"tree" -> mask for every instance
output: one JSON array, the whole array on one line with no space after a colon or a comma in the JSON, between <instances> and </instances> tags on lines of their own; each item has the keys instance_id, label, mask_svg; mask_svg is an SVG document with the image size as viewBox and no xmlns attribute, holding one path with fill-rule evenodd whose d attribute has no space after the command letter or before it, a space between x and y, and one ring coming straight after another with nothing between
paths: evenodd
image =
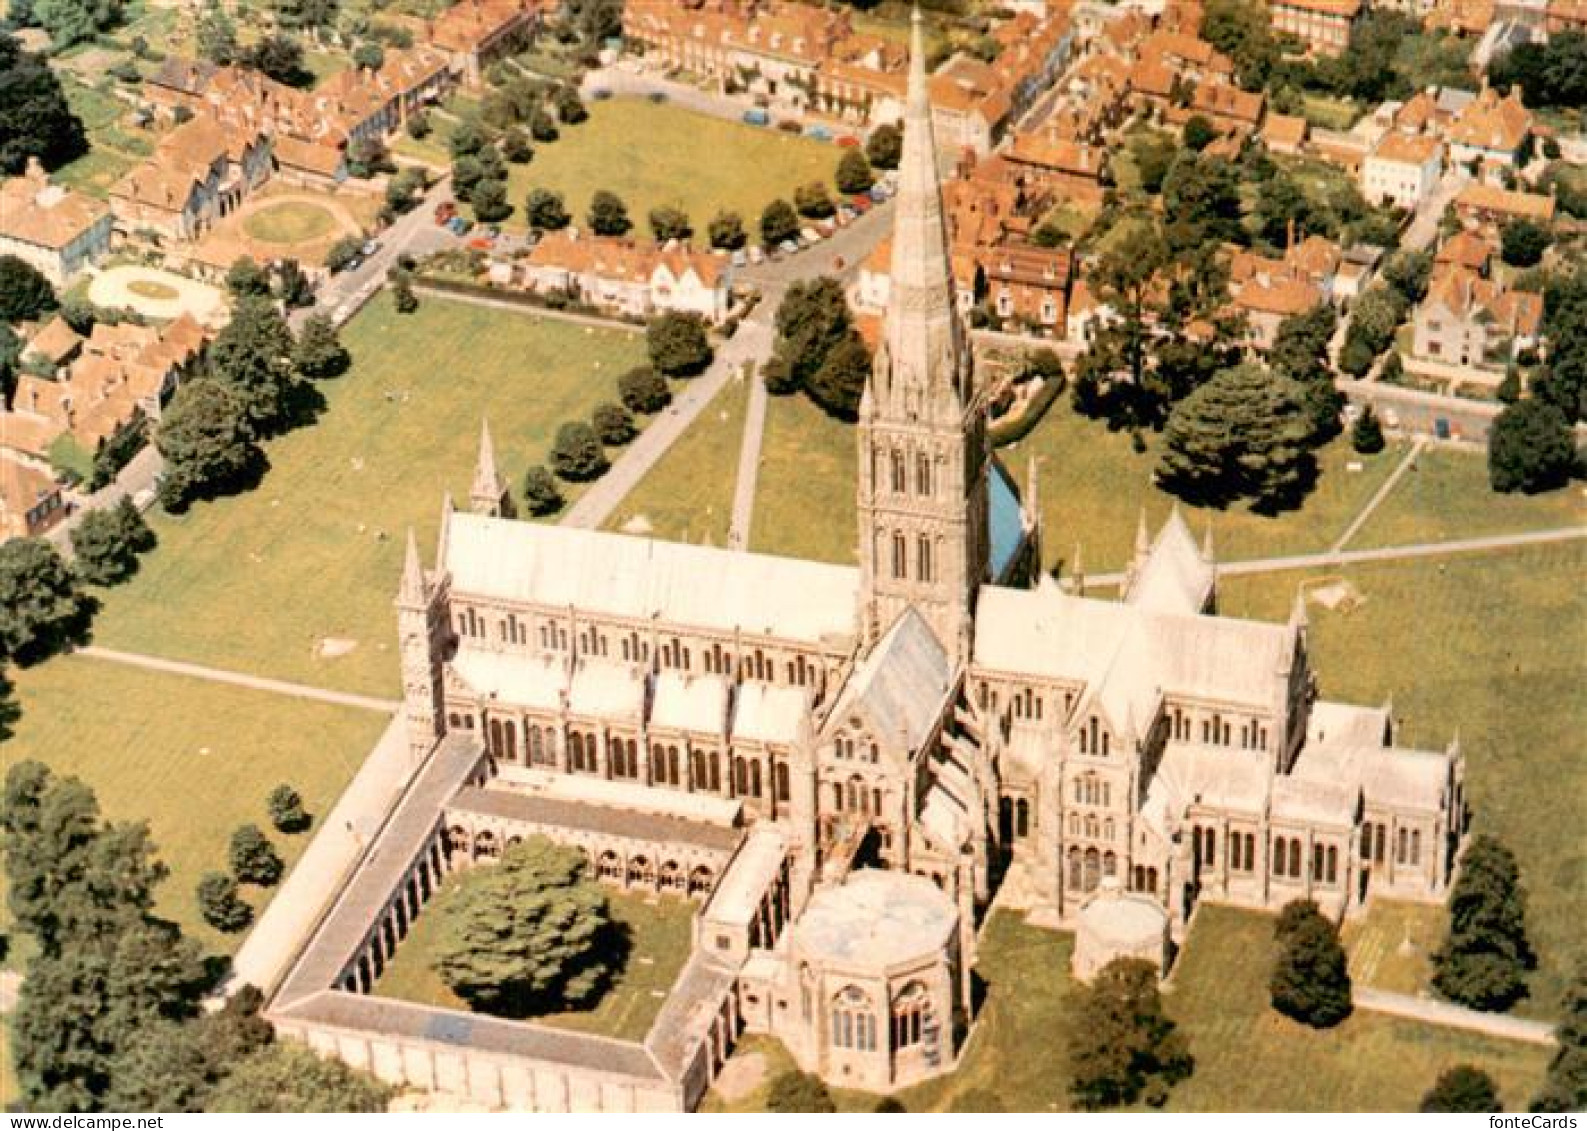
<instances>
[{"instance_id":1,"label":"tree","mask_svg":"<svg viewBox=\"0 0 1587 1131\"><path fill-rule=\"evenodd\" d=\"M1335 384L1333 371L1329 363L1329 345L1337 325L1337 314L1332 304L1324 301L1303 314L1287 316L1279 325L1267 357L1275 371L1295 381L1302 391L1303 403L1311 420L1315 442L1325 442L1338 434L1344 401Z\"/></svg>"},{"instance_id":2,"label":"tree","mask_svg":"<svg viewBox=\"0 0 1587 1131\"><path fill-rule=\"evenodd\" d=\"M835 206L825 185L817 181L813 181L796 188L794 196L795 206L801 216L814 219L829 218L835 211Z\"/></svg>"},{"instance_id":3,"label":"tree","mask_svg":"<svg viewBox=\"0 0 1587 1131\"><path fill-rule=\"evenodd\" d=\"M14 661L25 666L48 657L64 646L81 638L87 627L93 604L79 591L75 575L50 543L40 538L14 538L0 544L0 661Z\"/></svg>"},{"instance_id":4,"label":"tree","mask_svg":"<svg viewBox=\"0 0 1587 1131\"><path fill-rule=\"evenodd\" d=\"M24 344L19 335L6 322L0 322L0 409L10 405L14 392Z\"/></svg>"},{"instance_id":5,"label":"tree","mask_svg":"<svg viewBox=\"0 0 1587 1131\"><path fill-rule=\"evenodd\" d=\"M53 51L60 52L78 43L90 40L96 35L116 25L121 19L121 5L119 0L33 0L32 17L49 35Z\"/></svg>"},{"instance_id":6,"label":"tree","mask_svg":"<svg viewBox=\"0 0 1587 1131\"><path fill-rule=\"evenodd\" d=\"M1526 976L1536 963L1526 932L1526 896L1513 853L1495 838L1484 834L1476 836L1466 850L1459 875L1449 895L1450 926L1447 938L1433 957L1434 987L1447 998L1470 1008L1491 1011L1505 1010L1527 994Z\"/></svg>"},{"instance_id":7,"label":"tree","mask_svg":"<svg viewBox=\"0 0 1587 1131\"><path fill-rule=\"evenodd\" d=\"M1158 988L1156 967L1141 959L1117 958L1101 969L1090 987L1082 987L1075 996L1067 1037L1072 1076L1070 1090L1079 1106L1089 1110L1129 1105L1143 1099L1153 1106L1162 1106L1172 1085L1189 1076L1194 1063L1182 1036L1163 1010Z\"/></svg>"},{"instance_id":8,"label":"tree","mask_svg":"<svg viewBox=\"0 0 1587 1131\"><path fill-rule=\"evenodd\" d=\"M535 188L529 192L526 203L525 216L530 227L537 231L561 230L569 225L570 219L561 194L542 188Z\"/></svg>"},{"instance_id":9,"label":"tree","mask_svg":"<svg viewBox=\"0 0 1587 1131\"><path fill-rule=\"evenodd\" d=\"M885 1096L877 1102L871 1110L875 1114L883 1114L906 1113L908 1109L897 1099L891 1096Z\"/></svg>"},{"instance_id":10,"label":"tree","mask_svg":"<svg viewBox=\"0 0 1587 1131\"><path fill-rule=\"evenodd\" d=\"M1542 1087L1531 1102L1530 1110L1534 1112L1564 1113L1587 1110L1587 963L1579 963L1562 999L1562 1014L1555 1028L1557 1046Z\"/></svg>"},{"instance_id":11,"label":"tree","mask_svg":"<svg viewBox=\"0 0 1587 1131\"><path fill-rule=\"evenodd\" d=\"M485 139L478 125L465 118L452 132L448 141L449 152L454 162L461 157L477 155L485 145Z\"/></svg>"},{"instance_id":12,"label":"tree","mask_svg":"<svg viewBox=\"0 0 1587 1131\"><path fill-rule=\"evenodd\" d=\"M1218 505L1246 497L1264 511L1293 504L1309 487L1316 474L1310 447L1314 431L1302 404L1301 390L1288 378L1271 374L1258 365L1245 363L1220 372L1174 407L1168 419L1158 477L1164 487L1186 499Z\"/></svg>"},{"instance_id":13,"label":"tree","mask_svg":"<svg viewBox=\"0 0 1587 1131\"><path fill-rule=\"evenodd\" d=\"M1200 35L1234 62L1238 83L1245 89L1253 91L1262 89L1279 57L1278 45L1272 33L1265 7L1254 0L1209 0L1205 8Z\"/></svg>"},{"instance_id":14,"label":"tree","mask_svg":"<svg viewBox=\"0 0 1587 1131\"><path fill-rule=\"evenodd\" d=\"M1523 102L1530 107L1579 107L1587 103L1587 35L1577 29L1550 35L1547 44L1532 42L1522 44L1492 61L1488 72L1490 80L1496 88L1506 91L1520 85Z\"/></svg>"},{"instance_id":15,"label":"tree","mask_svg":"<svg viewBox=\"0 0 1587 1131\"><path fill-rule=\"evenodd\" d=\"M1292 232L1298 238L1319 227L1313 214L1310 201L1301 185L1288 173L1280 171L1259 185L1254 212L1261 238L1281 248L1290 246Z\"/></svg>"},{"instance_id":16,"label":"tree","mask_svg":"<svg viewBox=\"0 0 1587 1131\"><path fill-rule=\"evenodd\" d=\"M394 213L400 215L411 211L419 201L426 186L426 177L421 169L409 166L402 169L388 181L385 192L385 201Z\"/></svg>"},{"instance_id":17,"label":"tree","mask_svg":"<svg viewBox=\"0 0 1587 1131\"><path fill-rule=\"evenodd\" d=\"M1193 114L1186 121L1183 128L1183 141L1186 148L1198 153L1204 149L1217 138L1217 130L1208 118L1200 114Z\"/></svg>"},{"instance_id":18,"label":"tree","mask_svg":"<svg viewBox=\"0 0 1587 1131\"><path fill-rule=\"evenodd\" d=\"M271 842L257 825L245 824L234 830L229 843L228 856L231 871L238 881L268 887L278 882L284 869L283 863Z\"/></svg>"},{"instance_id":19,"label":"tree","mask_svg":"<svg viewBox=\"0 0 1587 1131\"><path fill-rule=\"evenodd\" d=\"M767 1093L766 1108L771 1113L809 1113L816 1114L835 1113L836 1108L830 1093L825 1084L818 1075L794 1070L788 1070L780 1073L772 1079Z\"/></svg>"},{"instance_id":20,"label":"tree","mask_svg":"<svg viewBox=\"0 0 1587 1131\"><path fill-rule=\"evenodd\" d=\"M472 154L467 154L453 158L452 179L453 193L458 200L467 203L472 202L474 192L484 179L484 173L478 157Z\"/></svg>"},{"instance_id":21,"label":"tree","mask_svg":"<svg viewBox=\"0 0 1587 1131\"><path fill-rule=\"evenodd\" d=\"M199 18L196 30L197 51L200 57L219 66L229 66L239 62L240 54L235 25L229 15L218 2L207 5Z\"/></svg>"},{"instance_id":22,"label":"tree","mask_svg":"<svg viewBox=\"0 0 1587 1131\"><path fill-rule=\"evenodd\" d=\"M203 1025L161 1019L154 1022L142 1039L118 1050L108 1064L109 1084L102 1102L103 1110L121 1112L201 1112L218 1070L205 1043L206 1029Z\"/></svg>"},{"instance_id":23,"label":"tree","mask_svg":"<svg viewBox=\"0 0 1587 1131\"><path fill-rule=\"evenodd\" d=\"M0 255L0 322L16 322L36 320L57 308L58 302L54 289L46 278L30 264L13 255Z\"/></svg>"},{"instance_id":24,"label":"tree","mask_svg":"<svg viewBox=\"0 0 1587 1131\"><path fill-rule=\"evenodd\" d=\"M312 74L305 69L303 48L295 38L273 32L242 52L242 61L246 66L259 71L268 77L289 86L305 86L312 82Z\"/></svg>"},{"instance_id":25,"label":"tree","mask_svg":"<svg viewBox=\"0 0 1587 1131\"><path fill-rule=\"evenodd\" d=\"M19 40L5 30L0 30L0 119L0 175L21 175L30 158L37 158L45 169L54 169L87 152L87 140L82 124L67 102L58 77L41 56L24 50ZM15 3L10 10L13 17L17 14ZM0 321L10 320L0 314Z\"/></svg>"},{"instance_id":26,"label":"tree","mask_svg":"<svg viewBox=\"0 0 1587 1131\"><path fill-rule=\"evenodd\" d=\"M537 108L531 115L529 119L529 127L531 135L535 141L546 143L555 141L559 136L559 131L556 122L552 115L542 108Z\"/></svg>"},{"instance_id":27,"label":"tree","mask_svg":"<svg viewBox=\"0 0 1587 1131\"><path fill-rule=\"evenodd\" d=\"M1376 454L1384 450L1386 443L1380 422L1372 406L1367 404L1353 426L1351 437L1352 448L1359 454L1368 455Z\"/></svg>"},{"instance_id":28,"label":"tree","mask_svg":"<svg viewBox=\"0 0 1587 1131\"><path fill-rule=\"evenodd\" d=\"M570 421L560 425L550 455L550 465L558 477L571 482L589 481L600 477L609 465L599 438L591 425L582 421Z\"/></svg>"},{"instance_id":29,"label":"tree","mask_svg":"<svg viewBox=\"0 0 1587 1131\"><path fill-rule=\"evenodd\" d=\"M521 165L529 162L533 155L533 149L528 138L522 129L514 128L504 134L501 147L503 156L509 163Z\"/></svg>"},{"instance_id":30,"label":"tree","mask_svg":"<svg viewBox=\"0 0 1587 1131\"><path fill-rule=\"evenodd\" d=\"M537 465L530 468L526 474L524 484L524 495L527 509L532 516L539 517L555 513L563 506L564 499L552 473L545 466Z\"/></svg>"},{"instance_id":31,"label":"tree","mask_svg":"<svg viewBox=\"0 0 1587 1131\"><path fill-rule=\"evenodd\" d=\"M155 438L155 445L165 460L165 471L159 487L160 502L168 511L181 512L192 500L211 497L242 486L263 460L240 397L227 386L215 380L200 378L181 384L163 414Z\"/></svg>"},{"instance_id":32,"label":"tree","mask_svg":"<svg viewBox=\"0 0 1587 1131\"><path fill-rule=\"evenodd\" d=\"M311 819L304 807L301 794L289 784L283 783L273 788L267 798L267 809L271 822L276 829L284 833L291 834L303 831L309 827Z\"/></svg>"},{"instance_id":33,"label":"tree","mask_svg":"<svg viewBox=\"0 0 1587 1131\"><path fill-rule=\"evenodd\" d=\"M347 370L351 362L351 356L341 341L334 321L326 314L314 313L305 320L297 340L293 356L295 367L302 376L317 380L339 376Z\"/></svg>"},{"instance_id":34,"label":"tree","mask_svg":"<svg viewBox=\"0 0 1587 1131\"><path fill-rule=\"evenodd\" d=\"M864 389L872 369L871 353L858 330L851 328L827 353L820 365L806 380L805 387L810 398L832 416L847 420L855 420Z\"/></svg>"},{"instance_id":35,"label":"tree","mask_svg":"<svg viewBox=\"0 0 1587 1131\"><path fill-rule=\"evenodd\" d=\"M696 314L670 310L652 319L646 327L646 344L652 366L661 374L674 378L693 376L701 372L710 364L713 355L704 320Z\"/></svg>"},{"instance_id":36,"label":"tree","mask_svg":"<svg viewBox=\"0 0 1587 1131\"><path fill-rule=\"evenodd\" d=\"M1315 1028L1329 1028L1348 1017L1352 1009L1351 986L1346 957L1333 924L1322 915L1314 901L1298 900L1285 905L1275 931L1278 948L1269 982L1271 1005L1282 1014Z\"/></svg>"},{"instance_id":37,"label":"tree","mask_svg":"<svg viewBox=\"0 0 1587 1131\"><path fill-rule=\"evenodd\" d=\"M639 366L625 372L618 379L619 394L623 404L632 412L648 415L658 412L670 402L671 395L665 378L650 366Z\"/></svg>"},{"instance_id":38,"label":"tree","mask_svg":"<svg viewBox=\"0 0 1587 1131\"><path fill-rule=\"evenodd\" d=\"M506 185L502 180L489 179L482 181L475 186L471 198L471 202L477 220L486 223L497 223L508 218L513 211L512 206L507 200Z\"/></svg>"},{"instance_id":39,"label":"tree","mask_svg":"<svg viewBox=\"0 0 1587 1131\"><path fill-rule=\"evenodd\" d=\"M90 509L70 534L78 574L89 583L104 586L112 585L131 575L137 569L137 556L155 545L155 536L130 498L124 496L115 506Z\"/></svg>"},{"instance_id":40,"label":"tree","mask_svg":"<svg viewBox=\"0 0 1587 1131\"><path fill-rule=\"evenodd\" d=\"M793 207L786 200L778 199L768 204L763 211L760 220L760 231L763 245L770 250L785 242L798 236L799 230L799 218Z\"/></svg>"},{"instance_id":41,"label":"tree","mask_svg":"<svg viewBox=\"0 0 1587 1131\"><path fill-rule=\"evenodd\" d=\"M874 175L870 163L863 152L858 149L847 149L839 160L835 176L835 183L838 191L846 195L851 195L866 192L874 183Z\"/></svg>"},{"instance_id":42,"label":"tree","mask_svg":"<svg viewBox=\"0 0 1587 1131\"><path fill-rule=\"evenodd\" d=\"M596 406L592 414L592 425L602 444L606 446L621 446L631 441L636 433L633 417L628 409L618 404L604 403Z\"/></svg>"},{"instance_id":43,"label":"tree","mask_svg":"<svg viewBox=\"0 0 1587 1131\"><path fill-rule=\"evenodd\" d=\"M375 1078L337 1061L321 1057L306 1047L293 1041L268 1044L241 1059L210 1095L208 1110L213 1112L292 1113L331 1112L383 1112L391 1099L391 1089Z\"/></svg>"},{"instance_id":44,"label":"tree","mask_svg":"<svg viewBox=\"0 0 1587 1131\"><path fill-rule=\"evenodd\" d=\"M599 190L593 195L587 221L589 228L598 235L609 236L623 236L633 227L628 214L626 204L615 194L606 190Z\"/></svg>"},{"instance_id":45,"label":"tree","mask_svg":"<svg viewBox=\"0 0 1587 1131\"><path fill-rule=\"evenodd\" d=\"M1239 181L1234 166L1221 158L1182 151L1175 159L1164 178L1162 190L1165 214L1172 219L1165 229L1170 248L1181 250L1212 242L1246 242L1241 216Z\"/></svg>"},{"instance_id":46,"label":"tree","mask_svg":"<svg viewBox=\"0 0 1587 1131\"><path fill-rule=\"evenodd\" d=\"M225 279L225 286L234 299L241 299L253 297L268 297L271 291L269 274L251 256L243 255L232 262Z\"/></svg>"},{"instance_id":47,"label":"tree","mask_svg":"<svg viewBox=\"0 0 1587 1131\"><path fill-rule=\"evenodd\" d=\"M360 255L363 241L357 236L349 235L340 238L331 245L326 254L326 267L333 272L344 270Z\"/></svg>"},{"instance_id":48,"label":"tree","mask_svg":"<svg viewBox=\"0 0 1587 1131\"><path fill-rule=\"evenodd\" d=\"M692 228L689 216L684 210L675 206L661 206L650 211L648 218L654 239L658 242L666 242L670 240L688 240L692 234Z\"/></svg>"},{"instance_id":49,"label":"tree","mask_svg":"<svg viewBox=\"0 0 1587 1131\"><path fill-rule=\"evenodd\" d=\"M1488 459L1490 483L1494 491L1502 493L1522 492L1532 494L1555 489L1564 485L1576 469L1577 463L1571 427L1565 415L1553 405L1532 397L1506 406L1494 421L1489 439Z\"/></svg>"},{"instance_id":50,"label":"tree","mask_svg":"<svg viewBox=\"0 0 1587 1131\"><path fill-rule=\"evenodd\" d=\"M253 919L252 908L240 898L237 880L224 872L212 871L202 875L196 889L196 898L200 912L205 922L215 929L224 933L234 933L247 927Z\"/></svg>"},{"instance_id":51,"label":"tree","mask_svg":"<svg viewBox=\"0 0 1587 1131\"><path fill-rule=\"evenodd\" d=\"M260 436L282 432L288 425L295 410L294 398L300 382L294 361L296 344L289 326L271 301L258 297L243 297L236 305L231 319L212 342L208 352L208 375L231 389L240 398L247 419Z\"/></svg>"},{"instance_id":52,"label":"tree","mask_svg":"<svg viewBox=\"0 0 1587 1131\"><path fill-rule=\"evenodd\" d=\"M571 125L580 124L588 119L589 114L576 89L571 86L561 86L554 97L558 119L564 124Z\"/></svg>"},{"instance_id":53,"label":"tree","mask_svg":"<svg viewBox=\"0 0 1587 1131\"><path fill-rule=\"evenodd\" d=\"M419 301L412 287L411 276L407 271L394 271L391 285L394 308L398 314L410 314L418 311Z\"/></svg>"},{"instance_id":54,"label":"tree","mask_svg":"<svg viewBox=\"0 0 1587 1131\"><path fill-rule=\"evenodd\" d=\"M385 55L382 45L377 42L365 40L356 45L352 53L352 60L355 67L370 71L378 71L384 63Z\"/></svg>"},{"instance_id":55,"label":"tree","mask_svg":"<svg viewBox=\"0 0 1587 1131\"><path fill-rule=\"evenodd\" d=\"M1501 231L1501 257L1506 264L1517 267L1530 267L1538 264L1552 239L1547 228L1529 219L1519 218L1506 223Z\"/></svg>"},{"instance_id":56,"label":"tree","mask_svg":"<svg viewBox=\"0 0 1587 1131\"><path fill-rule=\"evenodd\" d=\"M606 894L590 876L583 851L533 836L506 849L497 865L472 870L432 913L441 920L434 948L433 966L443 982L476 1010L515 1017L592 1000L605 985L621 949L612 933Z\"/></svg>"},{"instance_id":57,"label":"tree","mask_svg":"<svg viewBox=\"0 0 1587 1131\"><path fill-rule=\"evenodd\" d=\"M732 251L743 247L747 240L741 216L736 212L721 210L709 221L708 234L711 246L716 249Z\"/></svg>"},{"instance_id":58,"label":"tree","mask_svg":"<svg viewBox=\"0 0 1587 1131\"><path fill-rule=\"evenodd\" d=\"M902 153L902 131L895 125L888 123L875 128L866 142L865 154L871 166L875 168L888 170L897 169Z\"/></svg>"},{"instance_id":59,"label":"tree","mask_svg":"<svg viewBox=\"0 0 1587 1131\"><path fill-rule=\"evenodd\" d=\"M1143 190L1149 194L1155 195L1161 192L1164 179L1180 151L1179 145L1169 133L1146 130L1139 133L1130 141L1129 146Z\"/></svg>"},{"instance_id":60,"label":"tree","mask_svg":"<svg viewBox=\"0 0 1587 1131\"><path fill-rule=\"evenodd\" d=\"M1422 1098L1419 1108L1420 1113L1448 1114L1453 1113L1499 1113L1503 1110L1493 1081L1486 1073L1470 1065L1460 1064L1442 1072L1432 1088Z\"/></svg>"}]
</instances>

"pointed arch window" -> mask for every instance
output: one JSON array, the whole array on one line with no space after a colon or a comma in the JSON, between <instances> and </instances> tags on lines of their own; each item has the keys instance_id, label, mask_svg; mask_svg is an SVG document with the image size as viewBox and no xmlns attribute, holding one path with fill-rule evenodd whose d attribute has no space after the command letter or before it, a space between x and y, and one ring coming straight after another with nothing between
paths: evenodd
<instances>
[{"instance_id":1,"label":"pointed arch window","mask_svg":"<svg viewBox=\"0 0 1587 1131\"><path fill-rule=\"evenodd\" d=\"M901 451L895 450L891 452L891 479L893 492L899 494L905 494L907 489L905 456Z\"/></svg>"},{"instance_id":2,"label":"pointed arch window","mask_svg":"<svg viewBox=\"0 0 1587 1131\"><path fill-rule=\"evenodd\" d=\"M901 532L894 532L892 550L892 570L894 578L903 580L907 575L907 551L905 535Z\"/></svg>"},{"instance_id":3,"label":"pointed arch window","mask_svg":"<svg viewBox=\"0 0 1587 1131\"><path fill-rule=\"evenodd\" d=\"M918 453L916 460L916 489L918 494L923 497L931 497L934 492L932 460L927 453Z\"/></svg>"},{"instance_id":4,"label":"pointed arch window","mask_svg":"<svg viewBox=\"0 0 1587 1131\"><path fill-rule=\"evenodd\" d=\"M933 570L932 547L930 537L924 533L917 537L917 579L923 582L931 582L933 578Z\"/></svg>"}]
</instances>

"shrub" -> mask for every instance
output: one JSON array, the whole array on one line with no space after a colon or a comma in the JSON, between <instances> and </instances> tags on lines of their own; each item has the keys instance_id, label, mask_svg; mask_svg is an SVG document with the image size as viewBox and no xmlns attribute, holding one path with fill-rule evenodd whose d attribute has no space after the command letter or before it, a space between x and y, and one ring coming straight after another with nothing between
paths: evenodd
<instances>
[{"instance_id":1,"label":"shrub","mask_svg":"<svg viewBox=\"0 0 1587 1131\"><path fill-rule=\"evenodd\" d=\"M651 320L646 330L646 343L652 365L662 374L672 377L686 377L698 374L710 364L713 356L704 321L698 315L678 312L668 312Z\"/></svg>"},{"instance_id":2,"label":"shrub","mask_svg":"<svg viewBox=\"0 0 1587 1131\"><path fill-rule=\"evenodd\" d=\"M649 366L640 366L626 372L618 378L619 394L623 404L632 412L648 415L658 412L670 403L671 395L665 378Z\"/></svg>"},{"instance_id":3,"label":"shrub","mask_svg":"<svg viewBox=\"0 0 1587 1131\"><path fill-rule=\"evenodd\" d=\"M609 465L599 438L591 425L582 421L570 421L560 425L550 456L551 467L558 477L571 482L581 482L596 479L606 471Z\"/></svg>"},{"instance_id":4,"label":"shrub","mask_svg":"<svg viewBox=\"0 0 1587 1131\"><path fill-rule=\"evenodd\" d=\"M212 871L204 874L196 887L196 898L201 915L206 923L222 933L234 933L247 927L253 919L252 908L239 897L237 881L223 872Z\"/></svg>"},{"instance_id":5,"label":"shrub","mask_svg":"<svg viewBox=\"0 0 1587 1131\"><path fill-rule=\"evenodd\" d=\"M524 484L524 493L526 508L532 516L541 517L554 513L562 507L564 499L551 472L545 466L537 465L530 468L526 474Z\"/></svg>"},{"instance_id":6,"label":"shrub","mask_svg":"<svg viewBox=\"0 0 1587 1131\"><path fill-rule=\"evenodd\" d=\"M284 783L275 787L267 797L267 808L272 824L281 832L290 834L301 831L309 827L311 819L303 806L301 795L290 785Z\"/></svg>"},{"instance_id":7,"label":"shrub","mask_svg":"<svg viewBox=\"0 0 1587 1131\"><path fill-rule=\"evenodd\" d=\"M274 847L262 831L255 824L245 824L236 829L232 835L229 847L229 861L232 873L239 882L250 883L265 887L273 886L281 877L285 866Z\"/></svg>"},{"instance_id":8,"label":"shrub","mask_svg":"<svg viewBox=\"0 0 1587 1131\"><path fill-rule=\"evenodd\" d=\"M592 412L592 425L602 444L608 446L620 446L629 442L637 434L633 418L629 410L618 404L604 403L597 406Z\"/></svg>"},{"instance_id":9,"label":"shrub","mask_svg":"<svg viewBox=\"0 0 1587 1131\"><path fill-rule=\"evenodd\" d=\"M1376 454L1384 450L1386 443L1380 423L1372 406L1368 404L1357 419L1352 430L1351 440L1353 448L1357 453L1365 455Z\"/></svg>"},{"instance_id":10,"label":"shrub","mask_svg":"<svg viewBox=\"0 0 1587 1131\"><path fill-rule=\"evenodd\" d=\"M1352 1009L1351 986L1346 957L1335 927L1311 901L1295 901L1285 906L1278 922L1276 932L1280 948L1269 982L1272 1006L1279 1012L1315 1028L1330 1028L1348 1017Z\"/></svg>"}]
</instances>

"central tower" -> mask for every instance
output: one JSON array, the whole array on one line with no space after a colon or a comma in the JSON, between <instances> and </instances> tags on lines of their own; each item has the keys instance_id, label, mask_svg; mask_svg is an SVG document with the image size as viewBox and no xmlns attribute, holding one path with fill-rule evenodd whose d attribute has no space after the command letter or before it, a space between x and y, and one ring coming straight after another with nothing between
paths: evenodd
<instances>
[{"instance_id":1,"label":"central tower","mask_svg":"<svg viewBox=\"0 0 1587 1131\"><path fill-rule=\"evenodd\" d=\"M858 518L862 575L861 621L867 643L873 643L911 605L926 619L949 654L962 661L969 660L975 592L988 579L987 446L984 411L974 388L971 357L955 303L926 76L922 21L917 9L912 22L910 68L892 247L890 289L882 341L859 410Z\"/></svg>"}]
</instances>

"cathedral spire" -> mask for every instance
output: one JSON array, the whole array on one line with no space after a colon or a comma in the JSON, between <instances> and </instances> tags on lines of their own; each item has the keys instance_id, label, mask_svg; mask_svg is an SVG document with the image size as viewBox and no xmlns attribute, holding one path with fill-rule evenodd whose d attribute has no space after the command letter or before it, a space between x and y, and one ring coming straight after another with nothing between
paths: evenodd
<instances>
[{"instance_id":1,"label":"cathedral spire","mask_svg":"<svg viewBox=\"0 0 1587 1131\"><path fill-rule=\"evenodd\" d=\"M423 608L428 600L428 587L425 579L414 530L410 525L407 532L404 566L398 594L399 604L417 608Z\"/></svg>"},{"instance_id":2,"label":"cathedral spire","mask_svg":"<svg viewBox=\"0 0 1587 1131\"><path fill-rule=\"evenodd\" d=\"M889 299L885 321L884 345L877 360L876 375L884 394L901 395L922 415L938 407L960 411L968 400L969 371L954 301L947 234L926 72L923 22L917 7L912 16L910 65L894 222Z\"/></svg>"},{"instance_id":3,"label":"cathedral spire","mask_svg":"<svg viewBox=\"0 0 1587 1131\"><path fill-rule=\"evenodd\" d=\"M473 513L482 515L512 517L513 511L510 491L498 472L488 420L482 419L482 424L477 462L470 491L470 506Z\"/></svg>"}]
</instances>

